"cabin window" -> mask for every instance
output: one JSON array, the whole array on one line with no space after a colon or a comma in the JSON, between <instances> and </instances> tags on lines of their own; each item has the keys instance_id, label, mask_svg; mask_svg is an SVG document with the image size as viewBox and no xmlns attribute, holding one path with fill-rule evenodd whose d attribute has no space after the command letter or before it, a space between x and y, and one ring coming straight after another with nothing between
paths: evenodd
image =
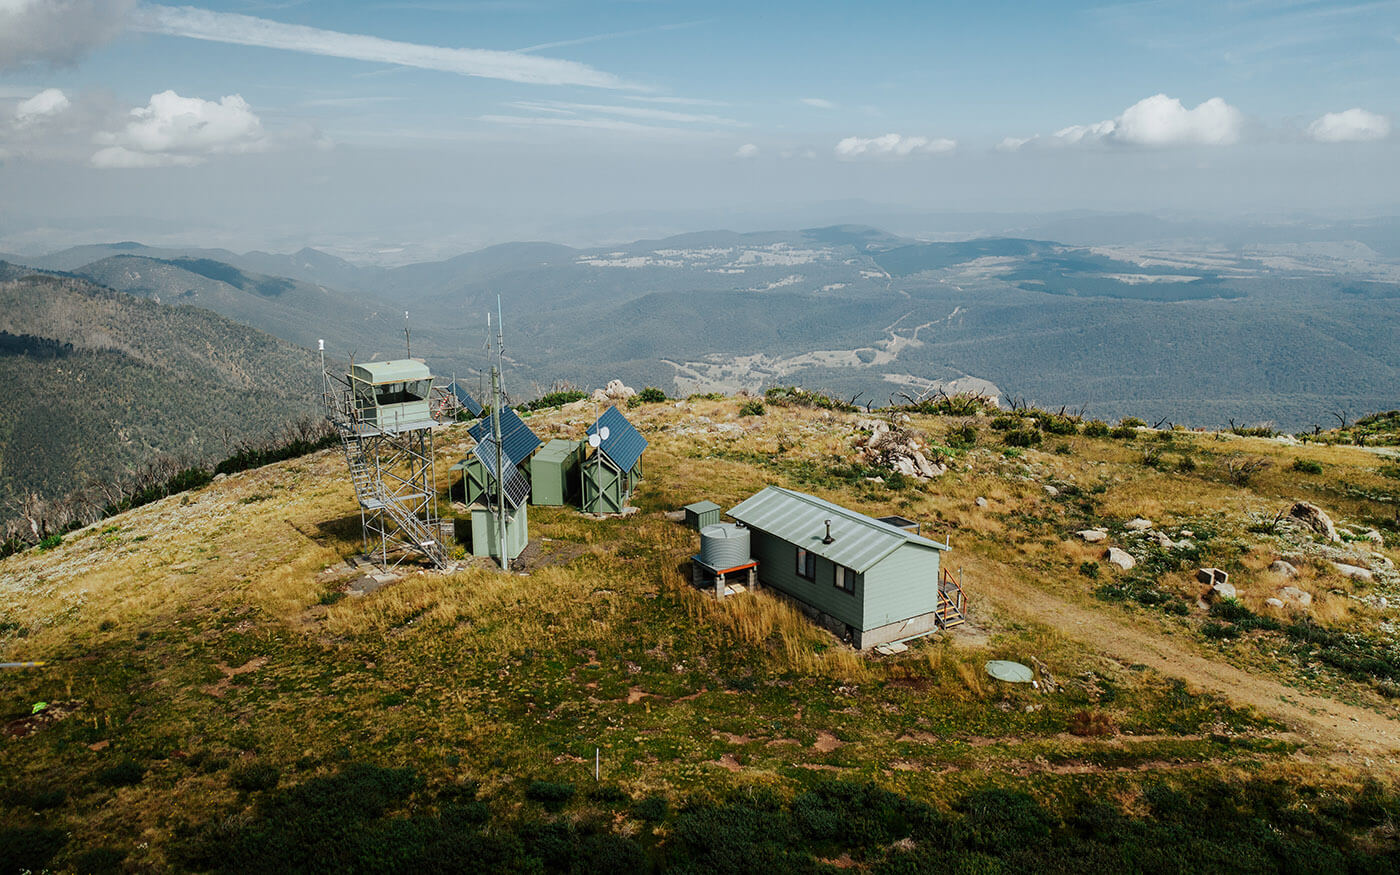
<instances>
[{"instance_id":1,"label":"cabin window","mask_svg":"<svg viewBox=\"0 0 1400 875\"><path fill-rule=\"evenodd\" d=\"M835 586L849 593L854 593L856 583L857 573L851 569L836 564L835 568L834 580Z\"/></svg>"},{"instance_id":2,"label":"cabin window","mask_svg":"<svg viewBox=\"0 0 1400 875\"><path fill-rule=\"evenodd\" d=\"M801 548L797 548L796 555L796 573L801 577L811 580L815 580L815 556L805 549Z\"/></svg>"}]
</instances>

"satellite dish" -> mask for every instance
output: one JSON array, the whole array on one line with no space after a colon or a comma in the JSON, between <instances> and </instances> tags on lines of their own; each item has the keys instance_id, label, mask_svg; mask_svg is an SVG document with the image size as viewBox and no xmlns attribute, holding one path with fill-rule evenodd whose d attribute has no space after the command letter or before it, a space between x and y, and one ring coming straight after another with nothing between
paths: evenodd
<instances>
[{"instance_id":1,"label":"satellite dish","mask_svg":"<svg viewBox=\"0 0 1400 875\"><path fill-rule=\"evenodd\" d=\"M603 426L598 430L598 435L601 440L607 440L610 435L610 431L607 426Z\"/></svg>"},{"instance_id":2,"label":"satellite dish","mask_svg":"<svg viewBox=\"0 0 1400 875\"><path fill-rule=\"evenodd\" d=\"M588 443L591 448L596 448L601 444L601 440L598 434L590 434L588 437Z\"/></svg>"}]
</instances>

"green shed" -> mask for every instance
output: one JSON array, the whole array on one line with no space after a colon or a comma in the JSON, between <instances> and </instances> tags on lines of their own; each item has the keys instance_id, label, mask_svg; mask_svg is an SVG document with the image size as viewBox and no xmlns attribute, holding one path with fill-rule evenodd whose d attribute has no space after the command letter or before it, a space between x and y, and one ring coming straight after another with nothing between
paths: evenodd
<instances>
[{"instance_id":1,"label":"green shed","mask_svg":"<svg viewBox=\"0 0 1400 875\"><path fill-rule=\"evenodd\" d=\"M642 456L648 442L615 407L609 407L588 431L586 456L580 462L581 508L585 512L603 514L621 513L636 486L642 480Z\"/></svg>"},{"instance_id":2,"label":"green shed","mask_svg":"<svg viewBox=\"0 0 1400 875\"><path fill-rule=\"evenodd\" d=\"M356 420L392 433L431 427L434 423L430 408L432 377L427 365L416 358L352 364L348 375Z\"/></svg>"},{"instance_id":3,"label":"green shed","mask_svg":"<svg viewBox=\"0 0 1400 875\"><path fill-rule=\"evenodd\" d=\"M462 476L460 490L453 489L458 493L452 497L459 498L465 504L472 504L484 502L483 496L488 493L488 476L482 462L474 456L469 456L451 466L450 471L460 471Z\"/></svg>"},{"instance_id":4,"label":"green shed","mask_svg":"<svg viewBox=\"0 0 1400 875\"><path fill-rule=\"evenodd\" d=\"M861 649L918 636L963 622L964 603L961 590L948 574L940 574L941 555L949 546L801 492L770 486L731 509L728 515L750 529L752 557L759 561L759 579L763 584L796 600L807 614Z\"/></svg>"},{"instance_id":5,"label":"green shed","mask_svg":"<svg viewBox=\"0 0 1400 875\"><path fill-rule=\"evenodd\" d=\"M579 466L582 453L582 442L554 438L531 458L528 464L531 486L531 503L542 506L560 506L576 502L579 484Z\"/></svg>"},{"instance_id":6,"label":"green shed","mask_svg":"<svg viewBox=\"0 0 1400 875\"><path fill-rule=\"evenodd\" d=\"M500 558L499 534L495 516L492 510L480 505L473 505L471 509L471 547L473 556ZM518 557L528 543L528 529L527 504L522 504L513 511L508 506L505 530L505 540L509 560Z\"/></svg>"},{"instance_id":7,"label":"green shed","mask_svg":"<svg viewBox=\"0 0 1400 875\"><path fill-rule=\"evenodd\" d=\"M702 529L707 526L718 524L721 519L721 506L707 499L684 506L686 525L697 530Z\"/></svg>"}]
</instances>

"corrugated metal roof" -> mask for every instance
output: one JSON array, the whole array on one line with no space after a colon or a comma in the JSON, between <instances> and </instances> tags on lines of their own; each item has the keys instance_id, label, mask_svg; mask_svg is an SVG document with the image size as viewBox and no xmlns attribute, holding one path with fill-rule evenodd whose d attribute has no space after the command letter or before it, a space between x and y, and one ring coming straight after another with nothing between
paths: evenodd
<instances>
[{"instance_id":1,"label":"corrugated metal roof","mask_svg":"<svg viewBox=\"0 0 1400 875\"><path fill-rule=\"evenodd\" d=\"M543 444L513 409L505 407L500 415L503 453L510 459L512 465L520 465ZM494 421L496 414L494 413L470 427L469 433L479 444L493 440L495 426ZM494 448L492 454L494 460Z\"/></svg>"},{"instance_id":2,"label":"corrugated metal roof","mask_svg":"<svg viewBox=\"0 0 1400 875\"><path fill-rule=\"evenodd\" d=\"M702 500L685 506L682 509L698 513L717 510L721 509L719 505L709 500Z\"/></svg>"},{"instance_id":3,"label":"corrugated metal roof","mask_svg":"<svg viewBox=\"0 0 1400 875\"><path fill-rule=\"evenodd\" d=\"M944 551L946 546L813 496L775 486L770 486L731 509L728 515L750 527L776 536L840 565L862 573L906 542ZM832 544L823 544L827 520L831 521Z\"/></svg>"},{"instance_id":4,"label":"corrugated metal roof","mask_svg":"<svg viewBox=\"0 0 1400 875\"><path fill-rule=\"evenodd\" d=\"M517 466L510 463L508 456L505 461L504 494L507 504L513 508L517 508L530 496L531 488ZM499 481L496 470L496 450L493 437L478 443L472 450L494 480Z\"/></svg>"},{"instance_id":5,"label":"corrugated metal roof","mask_svg":"<svg viewBox=\"0 0 1400 875\"><path fill-rule=\"evenodd\" d=\"M352 375L357 379L374 384L378 384L427 379L431 377L430 370L424 362L414 359L404 359L373 362L363 362L352 364Z\"/></svg>"},{"instance_id":6,"label":"corrugated metal roof","mask_svg":"<svg viewBox=\"0 0 1400 875\"><path fill-rule=\"evenodd\" d=\"M473 416L479 416L483 411L482 405L475 400L458 382L454 380L448 384L448 389L456 399L459 404Z\"/></svg>"},{"instance_id":7,"label":"corrugated metal roof","mask_svg":"<svg viewBox=\"0 0 1400 875\"><path fill-rule=\"evenodd\" d=\"M623 472L631 471L648 445L647 441L613 405L600 416L596 423L587 430L588 435L599 434L604 427L608 430L608 437L600 441L599 450L606 454Z\"/></svg>"}]
</instances>

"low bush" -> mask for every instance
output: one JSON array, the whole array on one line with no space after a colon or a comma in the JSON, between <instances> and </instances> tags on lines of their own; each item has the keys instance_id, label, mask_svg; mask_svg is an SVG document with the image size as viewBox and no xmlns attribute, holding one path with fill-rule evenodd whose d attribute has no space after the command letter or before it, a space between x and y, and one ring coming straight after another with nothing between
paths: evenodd
<instances>
[{"instance_id":1,"label":"low bush","mask_svg":"<svg viewBox=\"0 0 1400 875\"><path fill-rule=\"evenodd\" d=\"M1294 460L1291 466L1292 470L1301 473L1317 475L1323 472L1322 464L1314 460L1298 458Z\"/></svg>"},{"instance_id":2,"label":"low bush","mask_svg":"<svg viewBox=\"0 0 1400 875\"><path fill-rule=\"evenodd\" d=\"M1110 433L1110 429L1109 425L1101 420L1094 419L1085 423L1083 427L1083 434L1088 437L1107 437Z\"/></svg>"},{"instance_id":3,"label":"low bush","mask_svg":"<svg viewBox=\"0 0 1400 875\"><path fill-rule=\"evenodd\" d=\"M575 795L576 789L572 783L535 780L528 785L525 792L526 798L540 803L548 810L557 811L563 808Z\"/></svg>"},{"instance_id":4,"label":"low bush","mask_svg":"<svg viewBox=\"0 0 1400 875\"><path fill-rule=\"evenodd\" d=\"M765 414L765 407L763 401L753 399L741 404L739 411L739 415L744 417L751 416L761 416Z\"/></svg>"},{"instance_id":5,"label":"low bush","mask_svg":"<svg viewBox=\"0 0 1400 875\"><path fill-rule=\"evenodd\" d=\"M668 397L662 389L652 386L646 386L628 401L630 407L635 407L642 404L659 403L669 401Z\"/></svg>"},{"instance_id":6,"label":"low bush","mask_svg":"<svg viewBox=\"0 0 1400 875\"><path fill-rule=\"evenodd\" d=\"M105 786L114 787L132 786L140 783L144 779L146 770L140 764L129 758L125 758L98 771L95 776L97 782Z\"/></svg>"},{"instance_id":7,"label":"low bush","mask_svg":"<svg viewBox=\"0 0 1400 875\"><path fill-rule=\"evenodd\" d=\"M276 788L280 779L280 771L273 765L266 763L252 763L233 769L230 775L230 785L236 789L248 792L264 791Z\"/></svg>"},{"instance_id":8,"label":"low bush","mask_svg":"<svg viewBox=\"0 0 1400 875\"><path fill-rule=\"evenodd\" d=\"M1121 424L1109 430L1108 435L1114 439L1121 440L1132 440L1136 438L1138 433L1134 426L1125 424Z\"/></svg>"},{"instance_id":9,"label":"low bush","mask_svg":"<svg viewBox=\"0 0 1400 875\"><path fill-rule=\"evenodd\" d=\"M539 398L521 405L519 409L523 412L530 412L551 409L588 398L588 394L578 389L570 388L549 392Z\"/></svg>"},{"instance_id":10,"label":"low bush","mask_svg":"<svg viewBox=\"0 0 1400 875\"><path fill-rule=\"evenodd\" d=\"M1038 430L1023 428L1016 428L1005 433L1002 438L1002 442L1005 446L1012 447L1026 448L1038 445L1042 439L1041 434Z\"/></svg>"}]
</instances>

